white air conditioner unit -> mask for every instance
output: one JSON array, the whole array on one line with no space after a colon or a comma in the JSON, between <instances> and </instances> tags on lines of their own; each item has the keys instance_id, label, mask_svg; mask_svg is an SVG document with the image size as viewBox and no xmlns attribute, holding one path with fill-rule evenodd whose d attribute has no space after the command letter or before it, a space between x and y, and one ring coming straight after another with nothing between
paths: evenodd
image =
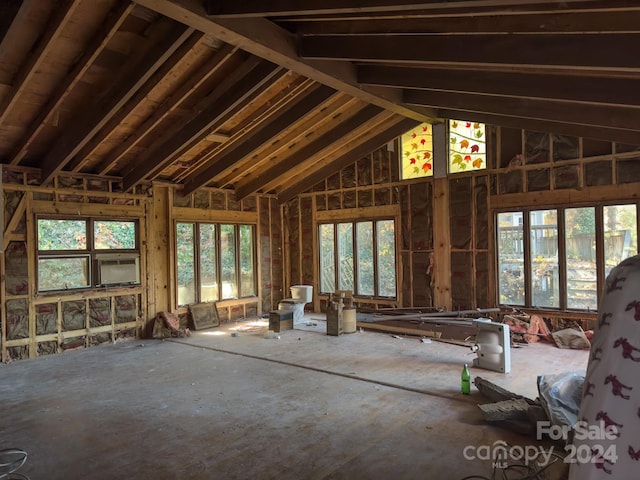
<instances>
[{"instance_id":1,"label":"white air conditioner unit","mask_svg":"<svg viewBox=\"0 0 640 480\"><path fill-rule=\"evenodd\" d=\"M98 279L97 284L102 285L131 284L140 284L139 254L96 254Z\"/></svg>"}]
</instances>

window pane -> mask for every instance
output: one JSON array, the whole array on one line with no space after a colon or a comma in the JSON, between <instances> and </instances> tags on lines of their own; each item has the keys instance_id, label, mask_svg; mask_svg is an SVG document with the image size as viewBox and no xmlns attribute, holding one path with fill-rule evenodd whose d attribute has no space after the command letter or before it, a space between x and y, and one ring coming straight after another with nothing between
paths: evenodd
<instances>
[{"instance_id":1,"label":"window pane","mask_svg":"<svg viewBox=\"0 0 640 480\"><path fill-rule=\"evenodd\" d=\"M357 270L357 294L372 296L375 294L374 289L374 273L373 250L373 222L360 222L356 224Z\"/></svg>"},{"instance_id":2,"label":"window pane","mask_svg":"<svg viewBox=\"0 0 640 480\"><path fill-rule=\"evenodd\" d=\"M597 310L597 275L595 233L595 210L592 206L584 208L566 208L565 213L565 232L567 288L567 308Z\"/></svg>"},{"instance_id":3,"label":"window pane","mask_svg":"<svg viewBox=\"0 0 640 480\"><path fill-rule=\"evenodd\" d=\"M320 273L320 289L322 293L330 293L335 291L335 274L334 239L334 225L328 224L319 225Z\"/></svg>"},{"instance_id":4,"label":"window pane","mask_svg":"<svg viewBox=\"0 0 640 480\"><path fill-rule=\"evenodd\" d=\"M637 213L635 205L618 205L604 207L604 222L605 276L608 276L612 268L626 258L638 254L637 231Z\"/></svg>"},{"instance_id":5,"label":"window pane","mask_svg":"<svg viewBox=\"0 0 640 480\"><path fill-rule=\"evenodd\" d=\"M238 291L236 265L236 229L234 225L220 225L220 251L221 263L222 299L236 298L238 295Z\"/></svg>"},{"instance_id":6,"label":"window pane","mask_svg":"<svg viewBox=\"0 0 640 480\"><path fill-rule=\"evenodd\" d=\"M200 224L199 229L199 249L200 297L200 302L217 301L219 298L219 293L217 271L216 226L213 224Z\"/></svg>"},{"instance_id":7,"label":"window pane","mask_svg":"<svg viewBox=\"0 0 640 480\"><path fill-rule=\"evenodd\" d=\"M558 245L557 210L530 211L530 221L531 229L530 233L531 257L532 306L545 307L559 307Z\"/></svg>"},{"instance_id":8,"label":"window pane","mask_svg":"<svg viewBox=\"0 0 640 480\"><path fill-rule=\"evenodd\" d=\"M432 164L433 160L432 131L432 125L424 123L411 130L401 136L401 171L402 179L408 179L421 177L432 176L433 172Z\"/></svg>"},{"instance_id":9,"label":"window pane","mask_svg":"<svg viewBox=\"0 0 640 480\"><path fill-rule=\"evenodd\" d=\"M498 214L497 219L498 277L499 303L506 305L525 305L524 247L523 216L522 212L506 212Z\"/></svg>"},{"instance_id":10,"label":"window pane","mask_svg":"<svg viewBox=\"0 0 640 480\"><path fill-rule=\"evenodd\" d=\"M378 273L378 295L388 297L396 297L396 278L394 220L385 220L376 222L377 232L377 245L378 253L377 257L378 263L377 267Z\"/></svg>"},{"instance_id":11,"label":"window pane","mask_svg":"<svg viewBox=\"0 0 640 480\"><path fill-rule=\"evenodd\" d=\"M466 171L478 170L486 168L486 148L485 125L481 123L456 120L450 120L449 125L449 173L456 173Z\"/></svg>"},{"instance_id":12,"label":"window pane","mask_svg":"<svg viewBox=\"0 0 640 480\"><path fill-rule=\"evenodd\" d=\"M38 249L47 251L62 250L85 250L87 247L87 225L85 220L68 220L46 219L38 219L37 227L38 229Z\"/></svg>"},{"instance_id":13,"label":"window pane","mask_svg":"<svg viewBox=\"0 0 640 480\"><path fill-rule=\"evenodd\" d=\"M136 249L135 222L131 221L94 221L94 243L96 249Z\"/></svg>"},{"instance_id":14,"label":"window pane","mask_svg":"<svg viewBox=\"0 0 640 480\"><path fill-rule=\"evenodd\" d=\"M354 275L353 252L353 223L343 223L337 225L338 229L338 257L339 261L338 280L338 289L354 291Z\"/></svg>"},{"instance_id":15,"label":"window pane","mask_svg":"<svg viewBox=\"0 0 640 480\"><path fill-rule=\"evenodd\" d=\"M256 295L255 280L254 258L253 251L253 227L249 225L240 225L240 260L241 276L240 280L241 290L241 296L249 296Z\"/></svg>"},{"instance_id":16,"label":"window pane","mask_svg":"<svg viewBox=\"0 0 640 480\"><path fill-rule=\"evenodd\" d=\"M58 290L87 287L90 286L89 277L89 255L82 256L56 257L40 257L38 260L38 287L39 291L50 290Z\"/></svg>"},{"instance_id":17,"label":"window pane","mask_svg":"<svg viewBox=\"0 0 640 480\"><path fill-rule=\"evenodd\" d=\"M195 247L194 224L190 223L178 223L176 229L177 267L178 305L184 305L196 302L195 269Z\"/></svg>"}]
</instances>

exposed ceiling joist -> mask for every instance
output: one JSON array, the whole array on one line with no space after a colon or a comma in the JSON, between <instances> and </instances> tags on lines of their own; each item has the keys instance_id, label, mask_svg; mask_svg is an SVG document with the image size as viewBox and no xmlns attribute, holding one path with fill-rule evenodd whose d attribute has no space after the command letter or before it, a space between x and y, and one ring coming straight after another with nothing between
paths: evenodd
<instances>
[{"instance_id":1,"label":"exposed ceiling joist","mask_svg":"<svg viewBox=\"0 0 640 480\"><path fill-rule=\"evenodd\" d=\"M629 41L635 45L640 44L640 34L607 33L603 34L547 34L543 35L525 34L506 35L502 34L436 35L360 35L350 36L348 41L341 35L302 36L300 40L300 54L302 58L311 59L342 60L420 64L444 65L464 64L468 65L525 67L536 68L543 66L549 69L584 71L596 69L608 72L640 72L640 56L630 55L626 49L615 48Z\"/></svg>"},{"instance_id":2,"label":"exposed ceiling joist","mask_svg":"<svg viewBox=\"0 0 640 480\"><path fill-rule=\"evenodd\" d=\"M153 177L169 164L208 135L233 114L237 108L248 103L258 95L264 87L278 76L283 75L285 71L270 63L252 58L245 63L245 68L249 66L249 72L244 72L240 69L236 70L236 74L225 79L210 96L211 100L206 108L201 111L175 134L161 142L134 166L123 174L123 189L128 190L145 178Z\"/></svg>"},{"instance_id":3,"label":"exposed ceiling joist","mask_svg":"<svg viewBox=\"0 0 640 480\"><path fill-rule=\"evenodd\" d=\"M576 124L588 126L627 130L634 130L640 133L640 107L608 106L587 104L583 104L580 109L572 108L567 108L567 104L553 100L531 99L462 93L457 93L428 90L405 90L404 98L407 103L423 105L438 108L447 108L503 115L517 116L521 118L526 118Z\"/></svg>"},{"instance_id":4,"label":"exposed ceiling joist","mask_svg":"<svg viewBox=\"0 0 640 480\"><path fill-rule=\"evenodd\" d=\"M334 173L349 165L405 132L419 124L416 120L398 118L397 122L383 130L374 138L369 139L358 145L343 155L310 174L301 178L299 182L294 183L278 193L278 201L282 204L293 198L297 195L311 188L319 182Z\"/></svg>"},{"instance_id":5,"label":"exposed ceiling joist","mask_svg":"<svg viewBox=\"0 0 640 480\"><path fill-rule=\"evenodd\" d=\"M105 20L100 30L89 43L75 65L62 82L57 87L45 106L41 110L35 119L31 122L22 138L17 144L9 156L10 165L17 165L24 159L28 152L29 145L50 121L59 109L65 99L102 52L134 8L132 3L121 2L117 8Z\"/></svg>"},{"instance_id":6,"label":"exposed ceiling joist","mask_svg":"<svg viewBox=\"0 0 640 480\"><path fill-rule=\"evenodd\" d=\"M43 183L51 180L54 175L67 165L70 160L87 144L148 80L153 74L193 33L193 29L167 21L161 21L160 24L148 38L151 49L140 49L137 56L132 59L129 68L124 68L119 80L110 93L97 105L88 108L75 120L74 125L67 130L68 134L59 141L53 149L41 160L42 179Z\"/></svg>"},{"instance_id":7,"label":"exposed ceiling joist","mask_svg":"<svg viewBox=\"0 0 640 480\"><path fill-rule=\"evenodd\" d=\"M261 172L254 174L249 181L236 187L235 191L237 201L242 200L251 194L263 189L271 182L306 160L316 155L320 154L334 145L338 145L339 140L348 135L355 129L382 111L379 107L369 105L358 112L350 118L345 120L339 125L325 134L320 136L292 155L285 160Z\"/></svg>"},{"instance_id":8,"label":"exposed ceiling joist","mask_svg":"<svg viewBox=\"0 0 640 480\"><path fill-rule=\"evenodd\" d=\"M231 0L205 0L208 15L240 17L298 15L315 15L361 13L369 13L428 10L445 6L450 8L469 7L504 7L508 5L534 5L538 6L558 4L569 4L573 2L584 4L586 0L566 0L562 2L555 0L517 0L513 1L495 0L436 0L426 1L422 0L410 1L378 0L357 1L337 0L307 0L303 2L296 0L273 0L269 1L257 0L245 0L241 2Z\"/></svg>"},{"instance_id":9,"label":"exposed ceiling joist","mask_svg":"<svg viewBox=\"0 0 640 480\"><path fill-rule=\"evenodd\" d=\"M629 78L605 78L586 75L545 75L537 73L511 72L492 72L462 69L457 70L423 67L399 66L361 65L358 70L358 80L362 83L370 85L380 85L398 88L440 90L451 92L472 93L529 98L538 98L580 102L596 104L623 105L640 105L640 89L637 88L638 80Z\"/></svg>"},{"instance_id":10,"label":"exposed ceiling joist","mask_svg":"<svg viewBox=\"0 0 640 480\"><path fill-rule=\"evenodd\" d=\"M238 143L228 151L224 152L222 156L215 158L213 162L195 170L183 183L183 194L188 194L205 185L218 175L228 169L275 136L288 126L317 108L336 92L327 86L321 86L293 105L281 110L266 124L253 130L246 140Z\"/></svg>"},{"instance_id":11,"label":"exposed ceiling joist","mask_svg":"<svg viewBox=\"0 0 640 480\"><path fill-rule=\"evenodd\" d=\"M357 83L355 67L345 62L302 60L298 54L295 36L281 27L263 18L237 19L215 19L208 17L201 0L136 0L142 5L240 48L260 57L289 69L299 74L359 99L379 106L395 113L424 122L430 122L436 119L433 111L403 105L396 91L379 88L373 89L364 88Z\"/></svg>"}]
</instances>

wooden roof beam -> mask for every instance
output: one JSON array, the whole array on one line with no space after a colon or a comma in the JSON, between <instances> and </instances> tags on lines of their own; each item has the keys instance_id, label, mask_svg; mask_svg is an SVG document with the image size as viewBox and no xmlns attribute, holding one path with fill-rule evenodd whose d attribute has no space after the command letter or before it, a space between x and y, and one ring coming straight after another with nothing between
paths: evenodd
<instances>
[{"instance_id":1,"label":"wooden roof beam","mask_svg":"<svg viewBox=\"0 0 640 480\"><path fill-rule=\"evenodd\" d=\"M348 41L341 35L305 36L300 37L299 51L302 58L313 59L391 62L417 65L426 64L445 66L458 64L493 67L501 66L538 68L545 67L556 69L560 72L571 70L578 73L588 73L592 69L608 72L640 72L640 56L629 55L627 50L622 45L640 43L640 34L605 33L601 34L526 34L510 35L488 34L450 35L364 35L350 36Z\"/></svg>"},{"instance_id":2,"label":"wooden roof beam","mask_svg":"<svg viewBox=\"0 0 640 480\"><path fill-rule=\"evenodd\" d=\"M625 78L603 78L595 76L589 76L587 71L582 75L545 75L533 73L480 71L469 69L451 69L407 66L363 65L358 68L358 81L364 84L385 86L398 88L440 90L454 92L484 94L583 102L598 104L640 105L640 91L637 79Z\"/></svg>"},{"instance_id":3,"label":"wooden roof beam","mask_svg":"<svg viewBox=\"0 0 640 480\"><path fill-rule=\"evenodd\" d=\"M141 49L130 61L129 68L124 69L119 81L115 83L113 90L100 101L98 105L86 108L83 115L79 115L72 125L67 127L68 134L57 142L55 147L41 160L41 182L45 183L66 166L71 159L87 144L148 80L153 74L192 34L193 30L183 25L168 21L161 20L151 31L146 43L152 47L145 49Z\"/></svg>"},{"instance_id":4,"label":"wooden roof beam","mask_svg":"<svg viewBox=\"0 0 640 480\"><path fill-rule=\"evenodd\" d=\"M56 113L69 93L99 56L133 9L135 4L122 1L115 10L110 13L103 23L99 32L90 42L82 55L62 82L56 88L51 97L28 127L26 132L8 157L11 165L17 165L24 159L32 142Z\"/></svg>"},{"instance_id":5,"label":"wooden roof beam","mask_svg":"<svg viewBox=\"0 0 640 480\"><path fill-rule=\"evenodd\" d=\"M230 0L205 0L206 11L209 15L233 17L257 17L291 15L315 15L359 13L376 13L380 12L425 10L444 6L452 8L467 8L492 6L497 7L504 7L512 5L526 5L533 4L537 5L558 4L558 0L433 0L429 1L421 0L410 1L386 0L368 0L364 1L348 0L306 0L302 3L298 0L245 0L241 2ZM585 3L584 0L564 0L565 4L574 2Z\"/></svg>"},{"instance_id":6,"label":"wooden roof beam","mask_svg":"<svg viewBox=\"0 0 640 480\"><path fill-rule=\"evenodd\" d=\"M251 57L244 65L218 85L208 98L206 107L199 111L194 118L142 158L127 171L123 175L123 189L128 190L142 180L154 176L180 156L213 132L228 119L232 117L237 110L251 101L262 92L262 90L278 76L282 75L286 72L274 64Z\"/></svg>"},{"instance_id":7,"label":"wooden roof beam","mask_svg":"<svg viewBox=\"0 0 640 480\"><path fill-rule=\"evenodd\" d=\"M432 122L436 118L433 111L416 107L403 105L397 91L381 88L364 88L357 83L355 67L347 62L303 60L298 54L295 35L270 21L262 18L238 19L225 19L208 17L201 0L137 0L138 3L161 14L174 19L212 36L299 74L366 102L374 104L393 112L423 122Z\"/></svg>"},{"instance_id":8,"label":"wooden roof beam","mask_svg":"<svg viewBox=\"0 0 640 480\"><path fill-rule=\"evenodd\" d=\"M273 117L266 120L266 124L253 130L246 140L239 142L219 157L215 158L213 163L206 164L196 170L185 179L182 192L185 196L212 181L218 175L230 168L237 162L244 158L302 117L317 108L336 92L327 86L320 86L290 107L284 107Z\"/></svg>"},{"instance_id":9,"label":"wooden roof beam","mask_svg":"<svg viewBox=\"0 0 640 480\"><path fill-rule=\"evenodd\" d=\"M518 129L559 134L634 145L638 144L638 138L640 138L640 131L626 130L597 127L592 127L576 124L526 118L488 113L446 108L437 110L442 118L456 119L483 123L493 125Z\"/></svg>"},{"instance_id":10,"label":"wooden roof beam","mask_svg":"<svg viewBox=\"0 0 640 480\"><path fill-rule=\"evenodd\" d=\"M235 197L239 201L256 192L299 164L312 157L321 153L326 149L332 146L342 138L348 135L355 129L375 116L382 111L379 107L369 105L341 123L331 130L320 136L290 156L284 161L278 163L265 171L257 172L251 176L249 181L239 186L235 190Z\"/></svg>"},{"instance_id":11,"label":"wooden roof beam","mask_svg":"<svg viewBox=\"0 0 640 480\"><path fill-rule=\"evenodd\" d=\"M0 125L6 120L8 114L13 108L30 81L40 68L42 63L50 51L54 48L56 40L60 37L64 27L72 17L82 0L65 0L53 10L52 15L47 24L45 31L38 40L31 53L23 64L13 80L11 89L0 105Z\"/></svg>"},{"instance_id":12,"label":"wooden roof beam","mask_svg":"<svg viewBox=\"0 0 640 480\"><path fill-rule=\"evenodd\" d=\"M434 90L406 90L403 97L407 103L423 105L441 109L455 109L541 120L589 126L626 130L640 131L640 107L609 106L586 104L570 104L566 102L538 99L530 99L438 91Z\"/></svg>"},{"instance_id":13,"label":"wooden roof beam","mask_svg":"<svg viewBox=\"0 0 640 480\"><path fill-rule=\"evenodd\" d=\"M91 154L102 145L105 140L136 108L153 90L161 80L183 61L187 53L202 39L203 35L201 32L194 32L187 41L182 44L153 74L145 83L116 114L112 116L109 120L102 128L76 155L67 165L67 169L76 172L81 171L87 163Z\"/></svg>"},{"instance_id":14,"label":"wooden roof beam","mask_svg":"<svg viewBox=\"0 0 640 480\"><path fill-rule=\"evenodd\" d=\"M398 121L378 133L375 137L371 138L356 146L349 151L318 170L306 176L302 177L300 181L288 187L277 194L279 203L282 204L309 189L327 177L351 164L402 134L419 124L420 123L412 119L408 119L398 118Z\"/></svg>"},{"instance_id":15,"label":"wooden roof beam","mask_svg":"<svg viewBox=\"0 0 640 480\"><path fill-rule=\"evenodd\" d=\"M97 174L106 174L116 163L142 140L172 112L176 109L197 89L218 70L232 56L237 52L236 48L225 44L213 57L187 79L178 89L162 102L159 106L126 140L122 142L110 152L106 156L95 169Z\"/></svg>"}]
</instances>

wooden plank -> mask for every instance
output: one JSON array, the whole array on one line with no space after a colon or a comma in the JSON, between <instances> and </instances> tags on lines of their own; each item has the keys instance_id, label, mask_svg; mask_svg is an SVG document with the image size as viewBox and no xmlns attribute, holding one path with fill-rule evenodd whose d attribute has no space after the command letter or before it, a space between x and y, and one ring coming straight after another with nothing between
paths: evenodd
<instances>
[{"instance_id":1,"label":"wooden plank","mask_svg":"<svg viewBox=\"0 0 640 480\"><path fill-rule=\"evenodd\" d=\"M59 139L54 148L41 160L42 175L41 182L46 183L68 163L107 123L146 82L153 74L192 34L193 30L183 26L161 21L150 33L148 43L152 45L150 49L140 49L135 56L130 59L129 69L122 69L121 80L109 95L98 105L88 108L67 129L68 134Z\"/></svg>"},{"instance_id":2,"label":"wooden plank","mask_svg":"<svg viewBox=\"0 0 640 480\"><path fill-rule=\"evenodd\" d=\"M396 333L415 336L439 338L443 333L430 330L424 330L416 328L398 327L376 323L376 324L365 322L356 322L357 328L360 328L391 333Z\"/></svg>"},{"instance_id":3,"label":"wooden plank","mask_svg":"<svg viewBox=\"0 0 640 480\"><path fill-rule=\"evenodd\" d=\"M323 150L333 145L343 137L347 136L355 129L381 112L380 108L371 104L323 135L319 137L287 158L286 160L260 172L256 172L248 182L236 189L236 199L240 200L259 190L270 182L276 179L307 159L317 154L321 154Z\"/></svg>"},{"instance_id":4,"label":"wooden plank","mask_svg":"<svg viewBox=\"0 0 640 480\"><path fill-rule=\"evenodd\" d=\"M203 222L236 223L245 223L250 224L257 223L258 219L258 212L248 212L224 210L218 210L204 209L185 207L171 207L172 218L182 221Z\"/></svg>"},{"instance_id":5,"label":"wooden plank","mask_svg":"<svg viewBox=\"0 0 640 480\"><path fill-rule=\"evenodd\" d=\"M203 139L210 133L224 123L239 108L248 103L259 95L264 86L279 76L283 75L285 71L270 63L264 62L257 63L257 59L250 59L244 65L218 85L208 100L209 104L189 122L174 135L162 142L123 175L123 188L128 190L146 177L152 176Z\"/></svg>"},{"instance_id":6,"label":"wooden plank","mask_svg":"<svg viewBox=\"0 0 640 480\"><path fill-rule=\"evenodd\" d=\"M266 124L251 131L247 138L235 145L231 150L227 150L212 163L196 170L184 180L183 188L184 194L188 194L205 185L213 179L271 139L291 124L315 110L336 93L333 89L325 86L321 86L292 105L281 109L270 118Z\"/></svg>"},{"instance_id":7,"label":"wooden plank","mask_svg":"<svg viewBox=\"0 0 640 480\"><path fill-rule=\"evenodd\" d=\"M362 219L376 217L394 217L399 216L399 205L381 205L383 206L367 207L351 208L336 210L329 210L319 211L315 213L317 221L322 222L338 222L342 220Z\"/></svg>"},{"instance_id":8,"label":"wooden plank","mask_svg":"<svg viewBox=\"0 0 640 480\"><path fill-rule=\"evenodd\" d=\"M427 109L411 108L402 104L397 92L392 89L371 89L360 86L355 79L355 67L344 62L318 62L301 59L298 53L294 35L283 28L265 19L260 18L242 19L216 19L208 17L201 0L138 0L138 3L171 18L175 19L260 57L280 65L306 77L370 103L421 122L430 122L435 119L434 112Z\"/></svg>"},{"instance_id":9,"label":"wooden plank","mask_svg":"<svg viewBox=\"0 0 640 480\"><path fill-rule=\"evenodd\" d=\"M445 308L445 310L451 310L452 306L451 287L451 250L449 202L449 180L446 178L436 178L433 182L433 222L434 268L433 272L434 294L434 305Z\"/></svg>"},{"instance_id":10,"label":"wooden plank","mask_svg":"<svg viewBox=\"0 0 640 480\"><path fill-rule=\"evenodd\" d=\"M47 214L76 215L80 214L88 216L104 216L141 218L144 214L144 209L140 206L125 206L102 204L76 203L65 203L54 201L31 201L29 212L37 214Z\"/></svg>"}]
</instances>

